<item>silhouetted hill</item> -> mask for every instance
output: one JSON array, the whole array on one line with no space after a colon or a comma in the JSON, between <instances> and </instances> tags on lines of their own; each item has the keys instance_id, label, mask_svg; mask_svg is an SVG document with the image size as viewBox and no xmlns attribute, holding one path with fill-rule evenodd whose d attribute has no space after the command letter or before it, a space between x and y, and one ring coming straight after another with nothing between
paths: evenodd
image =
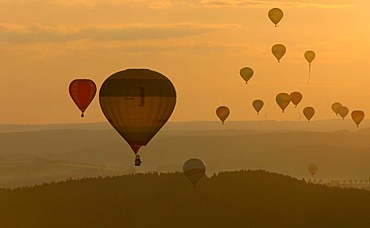
<instances>
[{"instance_id":1,"label":"silhouetted hill","mask_svg":"<svg viewBox=\"0 0 370 228\"><path fill-rule=\"evenodd\" d=\"M101 178L95 178L67 181L11 190L0 190L0 227L157 227L335 227L370 227L369 213L370 209L370 192L363 190L332 188L308 183L282 175L260 171L238 171L234 172L223 172L209 178L203 177L198 184L197 188L193 189L190 183L182 173L159 174L155 173Z\"/></svg>"}]
</instances>

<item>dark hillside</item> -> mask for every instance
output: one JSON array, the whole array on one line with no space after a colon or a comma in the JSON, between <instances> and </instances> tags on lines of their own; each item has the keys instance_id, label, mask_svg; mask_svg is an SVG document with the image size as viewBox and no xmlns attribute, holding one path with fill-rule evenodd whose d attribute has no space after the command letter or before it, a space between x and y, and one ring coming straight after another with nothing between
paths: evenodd
<instances>
[{"instance_id":1,"label":"dark hillside","mask_svg":"<svg viewBox=\"0 0 370 228\"><path fill-rule=\"evenodd\" d=\"M46 184L39 186L0 191L0 227L370 227L369 213L370 209L370 192L363 190L334 188L311 184L279 174L270 173L263 171L237 171L235 172L225 172L209 178L203 178L198 184L197 188L193 189L182 173L158 174L139 174L126 176L73 180L57 183Z\"/></svg>"}]
</instances>

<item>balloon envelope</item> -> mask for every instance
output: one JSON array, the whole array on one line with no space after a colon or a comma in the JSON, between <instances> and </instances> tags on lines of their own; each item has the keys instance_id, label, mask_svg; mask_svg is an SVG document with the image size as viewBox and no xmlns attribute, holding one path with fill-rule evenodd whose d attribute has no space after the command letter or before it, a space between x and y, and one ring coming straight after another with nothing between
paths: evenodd
<instances>
[{"instance_id":1,"label":"balloon envelope","mask_svg":"<svg viewBox=\"0 0 370 228\"><path fill-rule=\"evenodd\" d=\"M216 109L216 114L222 122L223 125L225 121L226 120L230 113L230 111L228 107L225 106L221 106Z\"/></svg>"},{"instance_id":2,"label":"balloon envelope","mask_svg":"<svg viewBox=\"0 0 370 228\"><path fill-rule=\"evenodd\" d=\"M279 63L280 61L280 59L285 55L286 51L286 47L284 45L280 44L275 44L272 48L271 50L273 54L278 61Z\"/></svg>"},{"instance_id":3,"label":"balloon envelope","mask_svg":"<svg viewBox=\"0 0 370 228\"><path fill-rule=\"evenodd\" d=\"M362 121L363 120L365 115L363 111L359 110L356 110L352 112L351 115L354 122L356 123L357 127L359 127L359 125Z\"/></svg>"},{"instance_id":4,"label":"balloon envelope","mask_svg":"<svg viewBox=\"0 0 370 228\"><path fill-rule=\"evenodd\" d=\"M279 93L276 97L276 101L278 105L282 110L283 114L284 112L284 111L289 104L290 102L290 95L286 93Z\"/></svg>"},{"instance_id":5,"label":"balloon envelope","mask_svg":"<svg viewBox=\"0 0 370 228\"><path fill-rule=\"evenodd\" d=\"M315 113L315 111L313 107L306 107L303 109L303 113L306 118L307 118L308 122L310 122L310 121L314 115Z\"/></svg>"},{"instance_id":6,"label":"balloon envelope","mask_svg":"<svg viewBox=\"0 0 370 228\"><path fill-rule=\"evenodd\" d=\"M256 111L258 115L260 111L263 107L264 105L264 102L261 100L254 100L252 103L252 105Z\"/></svg>"},{"instance_id":7,"label":"balloon envelope","mask_svg":"<svg viewBox=\"0 0 370 228\"><path fill-rule=\"evenodd\" d=\"M277 27L277 25L281 20L283 17L283 11L281 9L277 8L272 8L274 9L269 10L268 15L269 19L274 23L275 27Z\"/></svg>"},{"instance_id":8,"label":"balloon envelope","mask_svg":"<svg viewBox=\"0 0 370 228\"><path fill-rule=\"evenodd\" d=\"M334 102L336 103L333 103L331 107L335 114L338 115L339 113L339 111L342 106L339 102Z\"/></svg>"},{"instance_id":9,"label":"balloon envelope","mask_svg":"<svg viewBox=\"0 0 370 228\"><path fill-rule=\"evenodd\" d=\"M110 123L116 130L127 142L131 147L136 155L141 146L145 146L163 126L167 121L173 112L176 102L176 92L174 86L168 78L157 72L147 69L128 69L116 73L107 78L100 89L99 98L101 108L105 116Z\"/></svg>"},{"instance_id":10,"label":"balloon envelope","mask_svg":"<svg viewBox=\"0 0 370 228\"><path fill-rule=\"evenodd\" d=\"M203 161L200 160L195 158L193 158L186 161L183 166L183 171L185 175L195 187L195 184L202 178L205 173L206 169L206 167Z\"/></svg>"},{"instance_id":11,"label":"balloon envelope","mask_svg":"<svg viewBox=\"0 0 370 228\"><path fill-rule=\"evenodd\" d=\"M247 84L250 79L253 75L254 73L253 69L248 67L245 67L241 69L240 72L241 77L245 80L246 84Z\"/></svg>"},{"instance_id":12,"label":"balloon envelope","mask_svg":"<svg viewBox=\"0 0 370 228\"><path fill-rule=\"evenodd\" d=\"M299 92L292 92L290 95L291 102L295 105L296 108L297 106L301 101L303 97L301 93Z\"/></svg>"},{"instance_id":13,"label":"balloon envelope","mask_svg":"<svg viewBox=\"0 0 370 228\"><path fill-rule=\"evenodd\" d=\"M313 177L316 173L318 169L317 165L313 164L311 164L308 166L308 170L312 176Z\"/></svg>"},{"instance_id":14,"label":"balloon envelope","mask_svg":"<svg viewBox=\"0 0 370 228\"><path fill-rule=\"evenodd\" d=\"M315 52L310 50L308 51L306 51L304 55L305 59L307 60L309 64L315 59Z\"/></svg>"},{"instance_id":15,"label":"balloon envelope","mask_svg":"<svg viewBox=\"0 0 370 228\"><path fill-rule=\"evenodd\" d=\"M81 117L84 117L84 113L87 108L92 101L96 93L96 86L94 82L92 80L88 79L74 79L69 85L69 92L72 99L79 109L80 109L81 113Z\"/></svg>"},{"instance_id":16,"label":"balloon envelope","mask_svg":"<svg viewBox=\"0 0 370 228\"><path fill-rule=\"evenodd\" d=\"M344 119L347 115L349 113L349 109L345 106L341 106L341 108L339 110L339 114L342 118L344 121Z\"/></svg>"}]
</instances>

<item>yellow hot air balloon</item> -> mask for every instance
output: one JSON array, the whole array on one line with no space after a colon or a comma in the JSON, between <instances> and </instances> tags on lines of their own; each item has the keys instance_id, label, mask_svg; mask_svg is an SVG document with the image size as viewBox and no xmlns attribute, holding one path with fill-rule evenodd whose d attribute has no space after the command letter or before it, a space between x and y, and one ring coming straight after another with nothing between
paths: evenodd
<instances>
[{"instance_id":1,"label":"yellow hot air balloon","mask_svg":"<svg viewBox=\"0 0 370 228\"><path fill-rule=\"evenodd\" d=\"M316 56L314 51L310 50L308 52L307 50L304 54L305 59L306 59L309 64L309 75L307 83L308 85L310 78L311 66L311 62L315 59L315 55Z\"/></svg>"},{"instance_id":2,"label":"yellow hot air balloon","mask_svg":"<svg viewBox=\"0 0 370 228\"><path fill-rule=\"evenodd\" d=\"M339 111L342 106L339 102L334 102L336 103L333 103L331 107L335 114L338 115L339 113Z\"/></svg>"},{"instance_id":3,"label":"yellow hot air balloon","mask_svg":"<svg viewBox=\"0 0 370 228\"><path fill-rule=\"evenodd\" d=\"M195 158L193 158L186 161L183 166L183 171L185 175L190 181L193 185L194 189L196 184L204 175L206 170L206 167L203 161L200 160Z\"/></svg>"},{"instance_id":4,"label":"yellow hot air balloon","mask_svg":"<svg viewBox=\"0 0 370 228\"><path fill-rule=\"evenodd\" d=\"M225 121L226 120L230 113L230 111L228 107L225 106L221 106L216 109L216 114L222 122L223 125Z\"/></svg>"},{"instance_id":5,"label":"yellow hot air balloon","mask_svg":"<svg viewBox=\"0 0 370 228\"><path fill-rule=\"evenodd\" d=\"M307 118L308 122L310 122L310 121L314 115L315 113L315 111L313 107L306 107L303 109L303 113L306 118Z\"/></svg>"},{"instance_id":6,"label":"yellow hot air balloon","mask_svg":"<svg viewBox=\"0 0 370 228\"><path fill-rule=\"evenodd\" d=\"M280 61L280 59L285 55L286 51L286 47L284 45L280 44L275 44L272 48L271 50L273 54L278 61L279 63Z\"/></svg>"},{"instance_id":7,"label":"yellow hot air balloon","mask_svg":"<svg viewBox=\"0 0 370 228\"><path fill-rule=\"evenodd\" d=\"M342 118L344 121L344 119L347 115L349 113L349 109L345 106L341 106L340 111L339 109L339 114Z\"/></svg>"},{"instance_id":8,"label":"yellow hot air balloon","mask_svg":"<svg viewBox=\"0 0 370 228\"><path fill-rule=\"evenodd\" d=\"M297 106L301 101L303 97L301 93L299 92L292 92L290 95L291 102L295 105L295 109Z\"/></svg>"},{"instance_id":9,"label":"yellow hot air balloon","mask_svg":"<svg viewBox=\"0 0 370 228\"><path fill-rule=\"evenodd\" d=\"M363 111L359 110L356 110L352 112L351 115L354 122L356 123L357 127L359 127L359 125L362 121L364 119L365 113Z\"/></svg>"},{"instance_id":10,"label":"yellow hot air balloon","mask_svg":"<svg viewBox=\"0 0 370 228\"><path fill-rule=\"evenodd\" d=\"M269 10L268 15L269 19L274 23L275 27L279 26L277 25L281 20L283 17L283 11L281 9L277 8L272 8L274 9Z\"/></svg>"},{"instance_id":11,"label":"yellow hot air balloon","mask_svg":"<svg viewBox=\"0 0 370 228\"><path fill-rule=\"evenodd\" d=\"M310 173L312 176L313 178L316 173L318 169L318 166L314 164L310 164L308 167L309 174Z\"/></svg>"},{"instance_id":12,"label":"yellow hot air balloon","mask_svg":"<svg viewBox=\"0 0 370 228\"><path fill-rule=\"evenodd\" d=\"M276 101L278 105L282 110L282 113L284 113L284 111L289 104L290 102L290 95L286 93L279 93L276 97Z\"/></svg>"},{"instance_id":13,"label":"yellow hot air balloon","mask_svg":"<svg viewBox=\"0 0 370 228\"><path fill-rule=\"evenodd\" d=\"M241 77L245 80L246 84L247 84L250 79L253 75L254 73L253 69L248 67L245 67L241 69L240 72Z\"/></svg>"},{"instance_id":14,"label":"yellow hot air balloon","mask_svg":"<svg viewBox=\"0 0 370 228\"><path fill-rule=\"evenodd\" d=\"M264 105L264 102L261 100L254 100L252 103L252 105L256 111L258 115L260 111L263 107Z\"/></svg>"},{"instance_id":15,"label":"yellow hot air balloon","mask_svg":"<svg viewBox=\"0 0 370 228\"><path fill-rule=\"evenodd\" d=\"M106 79L100 89L99 98L101 108L106 118L114 128L127 142L131 147L135 154L137 154L141 146L145 146L163 126L167 121L173 112L176 102L176 92L174 86L168 78L157 72L147 69L128 69L115 73ZM140 165L141 161L136 164L137 158L134 165Z\"/></svg>"}]
</instances>

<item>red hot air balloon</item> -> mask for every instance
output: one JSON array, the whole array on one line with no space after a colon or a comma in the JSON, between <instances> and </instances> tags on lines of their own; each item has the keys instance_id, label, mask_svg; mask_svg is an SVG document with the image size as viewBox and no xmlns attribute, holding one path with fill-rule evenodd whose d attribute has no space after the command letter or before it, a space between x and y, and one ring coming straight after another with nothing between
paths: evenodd
<instances>
[{"instance_id":1,"label":"red hot air balloon","mask_svg":"<svg viewBox=\"0 0 370 228\"><path fill-rule=\"evenodd\" d=\"M87 108L93 99L96 93L96 86L94 82L92 80L88 79L75 79L70 83L69 88L69 92L72 99L77 106L81 111L81 117L84 117L84 113Z\"/></svg>"}]
</instances>

